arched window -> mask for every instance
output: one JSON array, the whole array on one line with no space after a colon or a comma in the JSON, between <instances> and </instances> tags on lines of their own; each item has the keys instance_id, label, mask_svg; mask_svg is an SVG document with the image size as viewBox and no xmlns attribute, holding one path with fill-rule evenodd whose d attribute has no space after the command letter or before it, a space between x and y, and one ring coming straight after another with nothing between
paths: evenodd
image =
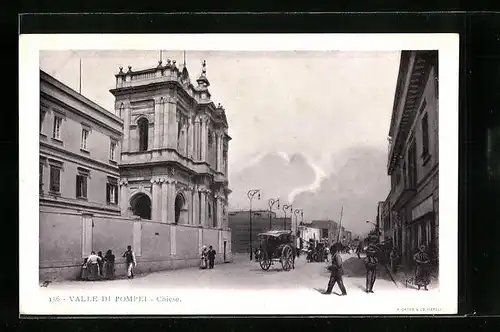
<instances>
[{"instance_id":1,"label":"arched window","mask_svg":"<svg viewBox=\"0 0 500 332\"><path fill-rule=\"evenodd\" d=\"M138 121L139 139L139 151L147 151L148 149L148 136L149 124L147 119L143 118L142 118Z\"/></svg>"}]
</instances>

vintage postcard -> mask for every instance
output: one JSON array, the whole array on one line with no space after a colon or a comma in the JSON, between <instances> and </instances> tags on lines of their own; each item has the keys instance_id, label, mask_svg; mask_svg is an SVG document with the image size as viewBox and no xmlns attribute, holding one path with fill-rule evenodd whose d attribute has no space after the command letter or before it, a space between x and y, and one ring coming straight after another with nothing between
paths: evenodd
<instances>
[{"instance_id":1,"label":"vintage postcard","mask_svg":"<svg viewBox=\"0 0 500 332\"><path fill-rule=\"evenodd\" d=\"M34 315L144 315L385 315L456 314L458 295L458 93L459 37L453 34L300 34L272 35L205 34L201 35L21 35L20 40L20 233L20 313Z\"/></svg>"}]
</instances>

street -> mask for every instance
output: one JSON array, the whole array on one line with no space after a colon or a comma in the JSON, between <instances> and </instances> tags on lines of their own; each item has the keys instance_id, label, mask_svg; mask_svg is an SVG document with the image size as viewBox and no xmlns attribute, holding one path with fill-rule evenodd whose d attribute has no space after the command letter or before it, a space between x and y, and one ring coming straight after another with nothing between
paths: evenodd
<instances>
[{"instance_id":1,"label":"street","mask_svg":"<svg viewBox=\"0 0 500 332\"><path fill-rule=\"evenodd\" d=\"M264 271L260 268L259 263L254 261L250 262L248 255L236 254L233 263L216 265L214 269L201 270L197 268L190 268L158 272L136 276L133 280L123 279L91 282L85 281L67 281L51 283L47 288L54 289L85 289L89 291L121 287L139 289L143 288L180 289L189 289L198 288L208 290L229 290L233 289L244 290L250 289L263 290L287 290L314 291L318 293L326 288L328 281L329 273L326 269L327 263L307 263L304 254L296 260L295 269L287 272L283 271L279 262L274 262L269 271ZM365 294L365 273L363 261L352 254L342 254L345 272L344 281L348 294L361 293L367 296L375 296L372 294ZM378 275L374 288L375 293L383 293L395 291L408 291L415 292L415 290L400 283L397 287L385 271L383 267L379 267ZM430 284L429 291L436 290L436 285ZM337 285L333 289L334 294L340 293Z\"/></svg>"}]
</instances>

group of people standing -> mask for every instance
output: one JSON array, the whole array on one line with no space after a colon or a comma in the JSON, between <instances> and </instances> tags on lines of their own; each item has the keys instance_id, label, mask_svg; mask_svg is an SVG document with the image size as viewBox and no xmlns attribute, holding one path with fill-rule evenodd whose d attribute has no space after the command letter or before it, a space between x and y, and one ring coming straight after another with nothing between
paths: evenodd
<instances>
[{"instance_id":1,"label":"group of people standing","mask_svg":"<svg viewBox=\"0 0 500 332\"><path fill-rule=\"evenodd\" d=\"M94 250L86 259L85 257L82 267L81 276L81 280L92 281L103 279L111 280L115 278L115 256L110 248L103 257L101 250L96 254ZM133 278L133 268L137 265L135 255L130 245L121 257L125 258L128 278Z\"/></svg>"},{"instance_id":2,"label":"group of people standing","mask_svg":"<svg viewBox=\"0 0 500 332\"><path fill-rule=\"evenodd\" d=\"M210 247L209 245L208 250L206 246L203 246L202 252L201 254L200 269L206 269L208 266L208 269L213 269L216 255L216 252L211 245Z\"/></svg>"},{"instance_id":3,"label":"group of people standing","mask_svg":"<svg viewBox=\"0 0 500 332\"><path fill-rule=\"evenodd\" d=\"M342 258L340 256L341 248L337 245L333 245L330 249L332 256L332 264L328 268L331 274L326 291L322 294L331 294L334 287L337 283L341 291L341 295L347 295L346 289L343 282L343 276L344 274ZM416 264L415 275L415 282L419 290L423 288L428 291L427 287L430 283L430 261L429 256L426 251L426 247L422 245L414 256L413 258ZM376 248L372 246L368 246L366 250L366 257L363 259L366 271L366 284L365 293L374 293L373 288L376 280L379 261ZM360 259L359 252L357 253L357 254Z\"/></svg>"}]
</instances>

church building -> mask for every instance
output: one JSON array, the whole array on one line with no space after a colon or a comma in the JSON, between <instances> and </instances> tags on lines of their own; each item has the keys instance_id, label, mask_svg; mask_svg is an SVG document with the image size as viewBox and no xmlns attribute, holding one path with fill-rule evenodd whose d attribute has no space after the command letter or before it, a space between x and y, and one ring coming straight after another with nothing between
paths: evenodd
<instances>
[{"instance_id":1,"label":"church building","mask_svg":"<svg viewBox=\"0 0 500 332\"><path fill-rule=\"evenodd\" d=\"M177 224L198 225L217 228L227 224L227 205L229 192L227 174L228 143L231 139L228 134L228 125L224 110L220 104L216 107L212 100L208 88L210 84L206 74L206 65L203 61L202 72L195 87L190 81L189 74L185 64L178 67L175 61L168 60L164 67L160 61L157 67L133 72L130 66L125 73L122 67L116 77L116 88L110 91L115 97L115 111L117 116L123 119L124 129L120 166L120 184L121 210L123 216L138 216L144 219Z\"/></svg>"}]
</instances>

